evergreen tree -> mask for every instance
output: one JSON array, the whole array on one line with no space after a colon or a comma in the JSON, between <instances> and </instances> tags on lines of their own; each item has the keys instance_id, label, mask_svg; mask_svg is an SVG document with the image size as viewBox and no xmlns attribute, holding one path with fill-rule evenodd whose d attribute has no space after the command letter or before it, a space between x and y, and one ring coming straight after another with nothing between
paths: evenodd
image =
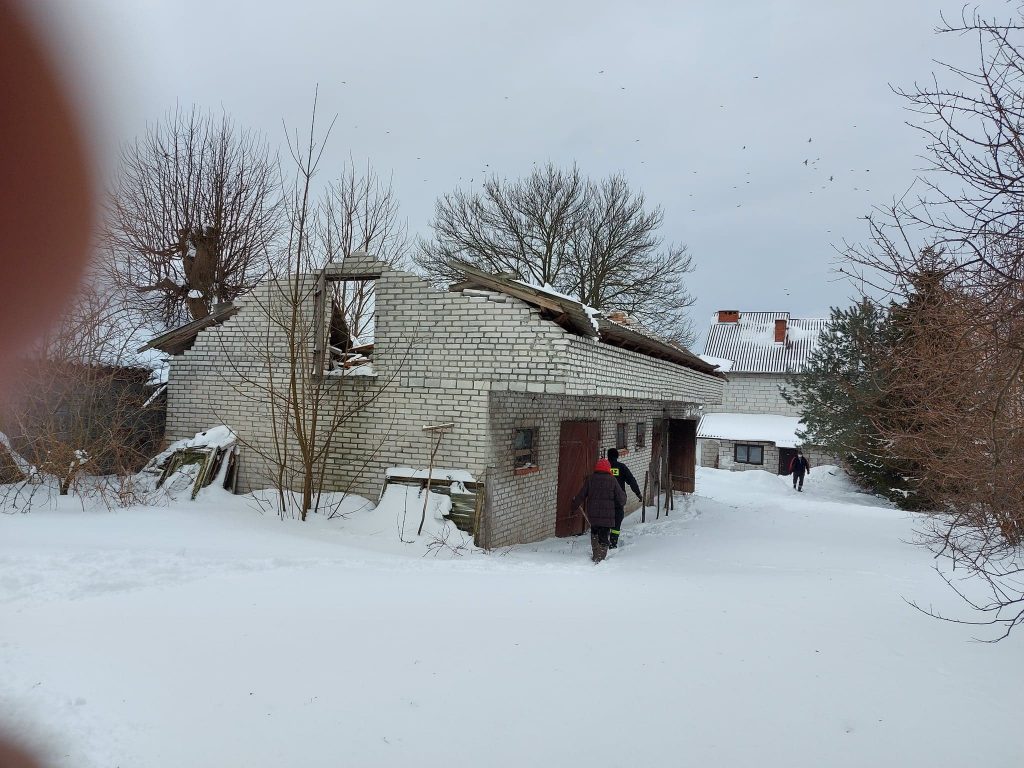
<instances>
[{"instance_id":1,"label":"evergreen tree","mask_svg":"<svg viewBox=\"0 0 1024 768\"><path fill-rule=\"evenodd\" d=\"M907 462L893 455L876 426L880 414L889 412L884 375L884 362L894 351L890 313L869 301L865 300L847 309L832 308L829 325L822 335L819 347L809 360L803 372L790 378L783 396L791 404L801 408L804 430L798 434L802 441L820 446L843 459L846 467L858 482L871 491L907 507L915 506L916 499L912 493Z\"/></svg>"}]
</instances>

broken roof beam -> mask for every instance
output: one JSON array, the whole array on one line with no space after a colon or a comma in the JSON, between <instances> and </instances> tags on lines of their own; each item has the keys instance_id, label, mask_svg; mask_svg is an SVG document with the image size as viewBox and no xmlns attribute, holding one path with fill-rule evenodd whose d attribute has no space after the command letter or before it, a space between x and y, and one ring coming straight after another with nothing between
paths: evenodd
<instances>
[{"instance_id":1,"label":"broken roof beam","mask_svg":"<svg viewBox=\"0 0 1024 768\"><path fill-rule=\"evenodd\" d=\"M566 325L559 324L567 330L578 335L594 338L599 335L583 304L568 298L555 295L539 288L502 275L492 275L464 262L454 260L451 265L464 273L465 279L453 285L452 290L475 288L495 291L521 300L531 305L567 318Z\"/></svg>"},{"instance_id":2,"label":"broken roof beam","mask_svg":"<svg viewBox=\"0 0 1024 768\"><path fill-rule=\"evenodd\" d=\"M724 378L716 368L690 352L660 339L653 337L604 318L598 319L602 342L685 366L698 371Z\"/></svg>"},{"instance_id":3,"label":"broken roof beam","mask_svg":"<svg viewBox=\"0 0 1024 768\"><path fill-rule=\"evenodd\" d=\"M140 353L153 348L172 355L181 354L190 348L201 331L207 328L220 324L238 312L238 307L229 302L214 306L212 313L203 318L192 321L158 336L152 339L136 351Z\"/></svg>"}]
</instances>

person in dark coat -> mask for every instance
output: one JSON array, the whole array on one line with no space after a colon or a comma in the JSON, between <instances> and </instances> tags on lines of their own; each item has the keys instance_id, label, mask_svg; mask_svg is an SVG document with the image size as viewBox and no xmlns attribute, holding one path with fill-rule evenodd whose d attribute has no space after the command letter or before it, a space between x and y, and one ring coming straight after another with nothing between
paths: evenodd
<instances>
[{"instance_id":1,"label":"person in dark coat","mask_svg":"<svg viewBox=\"0 0 1024 768\"><path fill-rule=\"evenodd\" d=\"M617 480L624 492L627 484L637 497L643 503L641 491L635 477L627 466L618 461L619 453L616 448L611 448L606 451L611 468L611 473ZM609 548L617 548L621 524L624 517L624 504L616 507L616 517L614 525L610 531L609 540Z\"/></svg>"},{"instance_id":2,"label":"person in dark coat","mask_svg":"<svg viewBox=\"0 0 1024 768\"><path fill-rule=\"evenodd\" d=\"M601 458L596 464L593 474L586 479L580 490L571 500L571 508L575 509L586 504L585 515L591 527L592 561L599 564L607 555L609 544L609 531L615 523L616 508L624 505L626 497L624 491L611 473L611 466L608 460Z\"/></svg>"},{"instance_id":3,"label":"person in dark coat","mask_svg":"<svg viewBox=\"0 0 1024 768\"><path fill-rule=\"evenodd\" d=\"M791 461L790 468L793 478L793 486L795 490L802 492L805 474L810 475L810 466L808 460L804 456L801 449L797 449L797 452Z\"/></svg>"}]
</instances>

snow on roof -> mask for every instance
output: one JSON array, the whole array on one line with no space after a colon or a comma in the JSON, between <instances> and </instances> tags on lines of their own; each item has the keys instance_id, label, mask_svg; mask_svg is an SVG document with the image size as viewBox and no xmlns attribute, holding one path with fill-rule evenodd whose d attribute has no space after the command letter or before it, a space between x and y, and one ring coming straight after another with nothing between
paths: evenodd
<instances>
[{"instance_id":1,"label":"snow on roof","mask_svg":"<svg viewBox=\"0 0 1024 768\"><path fill-rule=\"evenodd\" d=\"M733 361L729 359L716 357L710 355L702 354L698 356L706 362L717 367L720 372L728 372L732 369Z\"/></svg>"},{"instance_id":2,"label":"snow on roof","mask_svg":"<svg viewBox=\"0 0 1024 768\"><path fill-rule=\"evenodd\" d=\"M796 433L802 428L799 417L758 414L710 413L703 416L698 426L697 437L704 438L774 443L778 447L792 448L802 444Z\"/></svg>"},{"instance_id":3,"label":"snow on roof","mask_svg":"<svg viewBox=\"0 0 1024 768\"><path fill-rule=\"evenodd\" d=\"M788 312L740 312L738 321L720 322L718 314L714 316L704 351L705 356L728 359L732 361L731 372L780 373L797 373L802 371L812 353L818 348L821 334L827 326L828 320L824 318L792 318ZM775 341L776 320L786 320L786 341L781 343Z\"/></svg>"}]
</instances>

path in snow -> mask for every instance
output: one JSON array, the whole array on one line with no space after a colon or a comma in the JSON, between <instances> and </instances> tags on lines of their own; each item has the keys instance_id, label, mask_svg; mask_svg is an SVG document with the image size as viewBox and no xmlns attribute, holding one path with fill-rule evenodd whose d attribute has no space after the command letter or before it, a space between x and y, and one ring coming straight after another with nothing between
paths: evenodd
<instances>
[{"instance_id":1,"label":"path in snow","mask_svg":"<svg viewBox=\"0 0 1024 768\"><path fill-rule=\"evenodd\" d=\"M772 474L699 471L700 497L679 501L671 517L641 524L636 514L626 520L622 548L601 566L590 565L584 537L450 559L423 558L423 546L398 544L393 522L364 511L345 521L283 522L260 516L235 498L113 513L45 512L0 518L0 722L47 745L56 766L496 765L721 765L725 766L1020 765L1017 692L1024 683L1018 636L994 646L970 642L971 630L929 619L907 606L904 597L955 612L961 607L930 568L928 552L910 546L914 518L852 492L843 479L816 468L801 496Z\"/></svg>"}]
</instances>

